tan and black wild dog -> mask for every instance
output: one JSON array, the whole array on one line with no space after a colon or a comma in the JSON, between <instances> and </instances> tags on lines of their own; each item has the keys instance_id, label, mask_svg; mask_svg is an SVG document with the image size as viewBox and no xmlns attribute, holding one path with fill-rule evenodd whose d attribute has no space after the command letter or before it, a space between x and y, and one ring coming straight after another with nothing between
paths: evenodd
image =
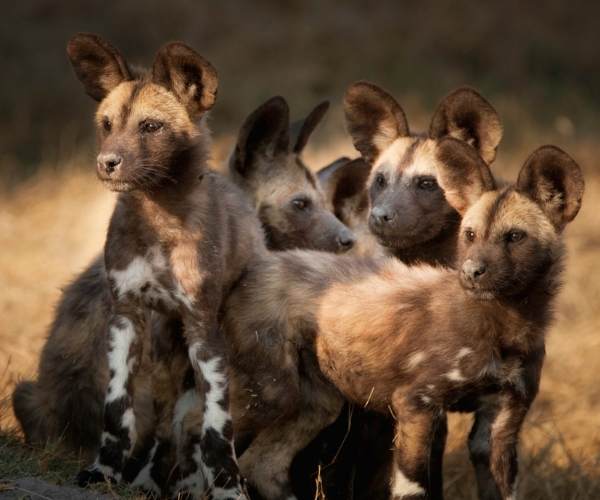
<instances>
[{"instance_id":1,"label":"tan and black wild dog","mask_svg":"<svg viewBox=\"0 0 600 500\"><path fill-rule=\"evenodd\" d=\"M215 102L218 82L216 71L204 58L182 43L168 43L157 52L151 72L134 74L118 51L96 35L78 34L69 41L67 51L72 64L87 93L99 103L96 115L100 152L97 159L97 175L107 188L120 193L110 223L104 252L105 268L111 291L112 310L108 324L107 344L109 377L104 406L104 422L99 451L95 462L78 476L81 483L109 478L119 481L123 476L125 462L134 448L137 438L133 380L139 368L151 312L181 317L199 403L194 424L189 426L177 488L199 495L209 488L215 498L239 498L245 496L234 453L231 421L228 408L226 363L218 323L218 316L224 297L255 256L265 251L262 233L257 218L243 194L223 177L207 171L208 135L203 118Z\"/></svg>"},{"instance_id":2,"label":"tan and black wild dog","mask_svg":"<svg viewBox=\"0 0 600 500\"><path fill-rule=\"evenodd\" d=\"M391 499L433 498L428 471L433 436L438 421L449 411L475 412L475 420L468 444L476 470L480 499L516 499L517 445L519 430L538 389L544 355L544 337L552 318L553 304L561 283L564 250L562 232L581 207L584 183L580 168L564 151L550 145L537 149L525 162L515 184L498 188L487 166L473 148L453 138L443 139L434 147L438 180L449 202L463 217L458 241L456 270L425 265L407 266L396 259L362 259L349 256L332 257L324 253L299 251L271 254L247 273L228 301L231 313L225 318L229 330L242 336L254 331L264 336L275 324L286 344L296 346L301 356L315 355L314 363L339 392L323 389L322 383L302 391L293 383L281 391L298 394L297 408L263 432L258 446L239 457L241 470L266 498L277 498L290 489L282 462L288 447L317 432L334 418L344 399L384 414L392 412L397 426L393 437L394 463L391 480Z\"/></svg>"},{"instance_id":3,"label":"tan and black wild dog","mask_svg":"<svg viewBox=\"0 0 600 500\"><path fill-rule=\"evenodd\" d=\"M347 128L361 157L351 161L339 160L317 173L333 204L336 215L356 233L357 239L353 254L369 256L391 254L408 264L419 263L453 266L456 253L456 240L460 223L460 215L447 201L439 185L435 156L436 145L444 137L455 137L474 147L488 164L494 161L502 133L500 118L493 106L473 88L461 87L451 92L440 101L433 115L427 133L416 133L410 129L405 113L393 96L375 84L363 81L352 84L347 90L344 101ZM295 461L293 473L297 490L304 490L304 495L313 497L315 493L307 489L314 486L315 481L300 480L302 476L315 476L320 461L321 469L321 484L328 498L343 500L348 497L350 487L354 499L370 499L387 497L387 482L376 478L392 462L388 436L393 432L393 420L358 407L344 409L337 422L323 432ZM442 457L436 450L443 449L446 430L444 423L440 422L436 439L438 445L432 454L431 475L440 479L437 483L440 496Z\"/></svg>"}]
</instances>

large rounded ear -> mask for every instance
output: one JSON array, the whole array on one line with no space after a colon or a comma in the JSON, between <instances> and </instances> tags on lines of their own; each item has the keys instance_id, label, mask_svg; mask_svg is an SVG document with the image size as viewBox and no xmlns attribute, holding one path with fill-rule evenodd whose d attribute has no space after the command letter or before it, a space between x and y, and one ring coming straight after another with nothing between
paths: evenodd
<instances>
[{"instance_id":1,"label":"large rounded ear","mask_svg":"<svg viewBox=\"0 0 600 500\"><path fill-rule=\"evenodd\" d=\"M163 86L173 92L185 106L190 116L194 118L212 108L216 100L218 85L218 79L216 70L210 63L191 48L180 42L173 42L162 47L155 56L152 72L152 77L154 82Z\"/></svg>"},{"instance_id":2,"label":"large rounded ear","mask_svg":"<svg viewBox=\"0 0 600 500\"><path fill-rule=\"evenodd\" d=\"M347 126L355 147L359 151L366 162L372 165L380 154L386 149L400 136L407 136L409 132L408 123L404 111L392 96L379 87L369 82L360 81L353 84L347 89L344 100L344 107Z\"/></svg>"},{"instance_id":3,"label":"large rounded ear","mask_svg":"<svg viewBox=\"0 0 600 500\"><path fill-rule=\"evenodd\" d=\"M315 107L305 119L294 122L290 128L291 143L293 152L299 154L303 150L307 143L310 136L316 127L321 121L329 108L329 101L323 101Z\"/></svg>"},{"instance_id":4,"label":"large rounded ear","mask_svg":"<svg viewBox=\"0 0 600 500\"><path fill-rule=\"evenodd\" d=\"M519 174L517 182L517 189L528 196L539 205L559 231L576 216L580 209L584 190L584 181L582 172L579 166L569 155L559 148L554 146L542 146L532 153L524 164Z\"/></svg>"},{"instance_id":5,"label":"large rounded ear","mask_svg":"<svg viewBox=\"0 0 600 500\"><path fill-rule=\"evenodd\" d=\"M97 101L100 101L121 82L132 79L131 72L119 51L106 41L96 35L88 33L78 33L71 38L67 45L67 54L78 78L83 84L87 94Z\"/></svg>"},{"instance_id":6,"label":"large rounded ear","mask_svg":"<svg viewBox=\"0 0 600 500\"><path fill-rule=\"evenodd\" d=\"M334 162L318 171L317 175L319 182L323 189L327 198L332 202L335 214L339 213L344 203L351 199L356 200L355 207L360 208L365 208L368 204L368 194L366 188L367 181L372 167L361 158L350 160L346 157L342 157Z\"/></svg>"},{"instance_id":7,"label":"large rounded ear","mask_svg":"<svg viewBox=\"0 0 600 500\"><path fill-rule=\"evenodd\" d=\"M230 164L232 172L247 178L257 165L257 159L261 158L271 162L276 156L289 153L289 106L283 97L277 96L268 100L249 115L244 122L238 135L238 140Z\"/></svg>"},{"instance_id":8,"label":"large rounded ear","mask_svg":"<svg viewBox=\"0 0 600 500\"><path fill-rule=\"evenodd\" d=\"M487 163L492 163L495 158L497 147L502 137L503 130L498 113L487 100L474 90L465 86L452 92L440 102L431 122L429 132L429 136L434 139L439 139L445 136L450 136L464 141L472 145Z\"/></svg>"},{"instance_id":9,"label":"large rounded ear","mask_svg":"<svg viewBox=\"0 0 600 500\"><path fill-rule=\"evenodd\" d=\"M464 142L450 137L445 137L436 146L436 163L437 179L449 204L462 215L486 192L495 189L495 182L487 164L480 156L475 149Z\"/></svg>"}]
</instances>

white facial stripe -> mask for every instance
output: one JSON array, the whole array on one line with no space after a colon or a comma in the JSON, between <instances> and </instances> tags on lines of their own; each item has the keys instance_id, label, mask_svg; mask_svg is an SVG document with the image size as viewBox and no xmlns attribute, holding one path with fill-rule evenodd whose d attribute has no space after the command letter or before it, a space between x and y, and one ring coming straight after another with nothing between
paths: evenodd
<instances>
[{"instance_id":1,"label":"white facial stripe","mask_svg":"<svg viewBox=\"0 0 600 500\"><path fill-rule=\"evenodd\" d=\"M108 354L108 358L109 368L114 371L114 376L110 380L106 399L106 403L110 403L126 395L126 385L128 380L129 374L128 357L131 345L135 338L135 331L132 323L127 317L118 317L122 327L114 323L110 328L110 342Z\"/></svg>"},{"instance_id":2,"label":"white facial stripe","mask_svg":"<svg viewBox=\"0 0 600 500\"><path fill-rule=\"evenodd\" d=\"M403 498L408 496L425 495L425 489L417 483L408 479L400 470L396 470L395 475L393 479L392 486L392 498Z\"/></svg>"}]
</instances>

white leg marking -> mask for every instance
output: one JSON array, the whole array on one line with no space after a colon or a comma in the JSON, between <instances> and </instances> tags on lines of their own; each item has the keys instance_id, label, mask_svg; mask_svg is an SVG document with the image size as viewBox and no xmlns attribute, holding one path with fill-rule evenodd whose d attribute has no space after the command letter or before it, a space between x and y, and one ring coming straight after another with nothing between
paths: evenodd
<instances>
[{"instance_id":1,"label":"white leg marking","mask_svg":"<svg viewBox=\"0 0 600 500\"><path fill-rule=\"evenodd\" d=\"M417 495L425 495L425 490L417 483L408 479L400 470L397 470L393 479L392 490L392 497L397 497L402 498L406 496Z\"/></svg>"},{"instance_id":2,"label":"white leg marking","mask_svg":"<svg viewBox=\"0 0 600 500\"><path fill-rule=\"evenodd\" d=\"M135 426L135 415L133 410L130 406L123 414L121 423L122 427L128 429L128 433L130 441L130 443L134 443L137 436Z\"/></svg>"},{"instance_id":3,"label":"white leg marking","mask_svg":"<svg viewBox=\"0 0 600 500\"><path fill-rule=\"evenodd\" d=\"M108 355L109 368L114 371L114 377L110 379L106 401L108 403L112 402L126 395L126 386L129 374L128 357L130 347L135 337L134 327L132 323L128 318L120 317L123 327L121 328L116 325L110 326L110 343Z\"/></svg>"},{"instance_id":4,"label":"white leg marking","mask_svg":"<svg viewBox=\"0 0 600 500\"><path fill-rule=\"evenodd\" d=\"M185 417L189 412L192 409L200 404L200 399L196 390L194 388L187 391L178 399L174 408L173 421L173 433L176 441L178 456L181 449L183 442L183 421Z\"/></svg>"},{"instance_id":5,"label":"white leg marking","mask_svg":"<svg viewBox=\"0 0 600 500\"><path fill-rule=\"evenodd\" d=\"M157 495L161 495L161 490L151 476L151 470L153 465L153 461L157 450L158 445L158 441L156 441L152 448L149 454L149 458L148 462L139 472L131 484L132 487L140 487L153 492Z\"/></svg>"}]
</instances>

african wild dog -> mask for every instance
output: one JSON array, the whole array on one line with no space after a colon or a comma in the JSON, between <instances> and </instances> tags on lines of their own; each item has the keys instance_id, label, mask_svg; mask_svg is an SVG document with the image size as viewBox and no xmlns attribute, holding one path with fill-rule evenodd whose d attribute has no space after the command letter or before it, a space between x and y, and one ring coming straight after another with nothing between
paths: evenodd
<instances>
[{"instance_id":1,"label":"african wild dog","mask_svg":"<svg viewBox=\"0 0 600 500\"><path fill-rule=\"evenodd\" d=\"M109 44L95 35L78 34L69 41L67 51L72 64L87 93L99 102L96 118L100 148L97 165L98 178L110 189L120 193L109 227L104 254L106 271L112 295L112 314L108 324L108 356L109 380L104 409L104 428L96 462L78 476L81 483L109 478L119 481L123 478L124 466L136 443L136 417L133 407L134 378L139 368L151 310L181 318L190 361L194 369L194 383L198 395L199 407L184 444L185 462L180 464L180 481L176 488L198 494L210 488L215 498L238 498L244 496L232 443L232 431L228 408L226 367L217 318L224 296L238 279L252 258L265 251L262 233L257 219L243 195L223 178L207 170L208 136L203 117L216 101L217 73L206 60L182 43L168 43L157 52L151 72L133 75L121 54Z\"/></svg>"},{"instance_id":2,"label":"african wild dog","mask_svg":"<svg viewBox=\"0 0 600 500\"><path fill-rule=\"evenodd\" d=\"M552 318L553 303L560 287L564 252L561 232L580 210L584 187L582 172L572 158L554 146L543 146L530 155L522 167L516 183L498 188L488 168L472 148L451 137L438 142L435 153L438 179L450 204L463 216L457 247L457 270L423 265L407 266L396 259L361 259L304 251L273 254L251 269L228 300L237 306L229 328L276 324L285 329L284 341L302 346L315 354L318 366L340 393L330 393L324 406L322 393L305 392L301 407L314 409L309 417L305 411L269 430L250 466L240 457L240 466L268 498L282 476L269 477L280 468L282 443L299 441L299 434L310 434L329 423L332 410L342 397L386 415L390 410L396 421L391 499L432 498L428 469L432 438L437 423L449 411L475 412L474 425L469 438L469 448L476 470L480 499L516 499L517 455L518 434L528 410L537 393L544 356L544 338Z\"/></svg>"},{"instance_id":3,"label":"african wild dog","mask_svg":"<svg viewBox=\"0 0 600 500\"><path fill-rule=\"evenodd\" d=\"M296 122L290 127L288 105L282 97L274 97L262 105L247 118L240 131L237 144L230 160L231 178L251 196L266 234L267 246L271 249L281 250L295 248L304 248L338 252L346 251L352 248L355 238L351 231L335 217L315 175L308 169L302 160L301 154L312 132L321 120L328 108L328 102L321 103L303 120Z\"/></svg>"},{"instance_id":4,"label":"african wild dog","mask_svg":"<svg viewBox=\"0 0 600 500\"><path fill-rule=\"evenodd\" d=\"M35 444L59 440L69 449L78 451L91 458L98 448L102 429L103 400L109 378L107 356L107 323L111 313L112 301L103 258L99 257L65 289L40 360L38 380L21 382L13 393L13 405L27 441ZM257 210L262 206L262 225L277 228L278 237L268 240L270 250L280 250L294 246L344 251L351 246L352 235L325 209L327 204L312 173L301 162L299 157L309 136L326 109L324 103L315 108L306 119L293 124L289 132L291 145L286 155L282 149L283 131L275 129L266 117L275 114L277 123L287 123L288 105L280 98L274 98L253 112L241 128L236 148L231 159L231 165L243 164L243 175L236 173L231 177L250 197ZM136 395L135 400L138 429L142 443L153 433L154 421L150 377L136 377ZM290 209L296 197L311 203L296 215ZM150 367L149 350L145 348L141 371L146 373ZM154 318L153 330L162 335L160 318ZM308 219L311 224L305 224L302 219ZM273 157L269 151L278 151ZM184 367L189 365L185 356Z\"/></svg>"},{"instance_id":5,"label":"african wild dog","mask_svg":"<svg viewBox=\"0 0 600 500\"><path fill-rule=\"evenodd\" d=\"M418 263L454 265L460 215L446 200L438 183L434 157L436 144L444 137L451 136L466 142L475 148L487 163L493 162L502 134L500 118L492 105L473 89L465 87L458 88L442 99L433 115L427 135L411 132L404 112L392 95L370 82L357 82L347 89L344 105L348 130L361 157L350 162L338 161L319 172L320 179L333 202L335 214L358 235L354 253L368 256L388 253L408 264ZM388 496L386 482L377 480L378 470L383 470L392 462L388 436L393 432L393 422L390 416L383 417L358 407L345 409L336 422L322 433L308 449L299 455L294 466L294 476L301 464L313 474L317 471L318 463L309 461L318 449L320 464L327 465L335 458L335 464L322 468L321 480L329 499L345 499L349 494L346 486L351 488L354 498L374 499ZM432 476L440 478L437 482L440 496L442 456L434 451L431 466ZM436 451L443 448L447 427L441 421L438 432ZM314 486L314 481L296 481L299 487ZM356 467L356 456L369 467Z\"/></svg>"}]
</instances>

